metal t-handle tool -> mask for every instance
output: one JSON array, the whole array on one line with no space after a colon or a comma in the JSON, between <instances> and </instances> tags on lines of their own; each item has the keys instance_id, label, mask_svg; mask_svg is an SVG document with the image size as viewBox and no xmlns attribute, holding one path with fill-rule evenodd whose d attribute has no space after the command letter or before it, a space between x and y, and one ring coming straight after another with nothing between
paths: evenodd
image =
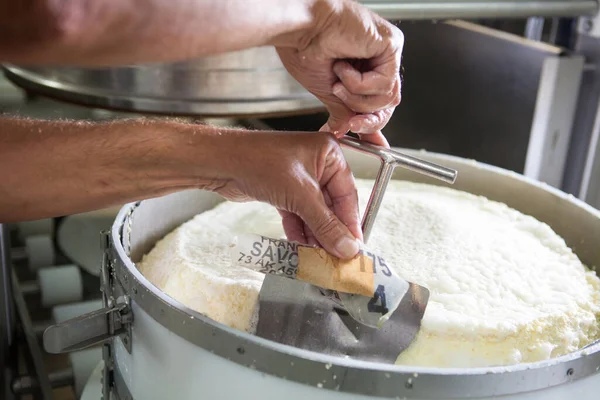
<instances>
[{"instance_id":1,"label":"metal t-handle tool","mask_svg":"<svg viewBox=\"0 0 600 400\"><path fill-rule=\"evenodd\" d=\"M384 147L371 144L346 136L339 140L342 145L364 153L376 156L381 160L381 166L378 172L372 192L366 207L362 222L363 240L367 243L376 218L388 184L392 176L394 169L398 166L438 179L451 184L455 182L458 171L445 167L398 152Z\"/></svg>"},{"instance_id":2,"label":"metal t-handle tool","mask_svg":"<svg viewBox=\"0 0 600 400\"><path fill-rule=\"evenodd\" d=\"M399 354L411 344L420 328L429 298L429 290L417 284L394 278L379 286L374 297L362 296L322 289L309 283L289 279L273 274L267 274L259 294L259 313L256 331L257 336L283 344L321 353L370 361L393 364ZM379 146L370 144L345 136L339 142L344 146L378 157L381 163L363 218L362 227L365 244L369 238L386 189L395 167L400 166L451 183L456 180L456 171ZM384 325L380 325L383 312L387 313L392 311ZM370 309L370 305L381 302L381 309ZM401 301L393 303L392 298ZM394 309L386 309L393 304Z\"/></svg>"}]
</instances>

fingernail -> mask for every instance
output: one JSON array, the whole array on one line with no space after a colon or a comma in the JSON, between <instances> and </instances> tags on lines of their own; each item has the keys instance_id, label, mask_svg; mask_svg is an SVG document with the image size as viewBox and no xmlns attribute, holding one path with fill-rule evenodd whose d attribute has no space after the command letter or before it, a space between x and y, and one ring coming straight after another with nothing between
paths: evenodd
<instances>
[{"instance_id":1,"label":"fingernail","mask_svg":"<svg viewBox=\"0 0 600 400\"><path fill-rule=\"evenodd\" d=\"M357 254L360 249L359 244L357 240L344 236L336 243L335 249L342 258L348 259L353 257Z\"/></svg>"},{"instance_id":2,"label":"fingernail","mask_svg":"<svg viewBox=\"0 0 600 400\"><path fill-rule=\"evenodd\" d=\"M328 123L325 123L320 129L321 132L330 132L330 128Z\"/></svg>"}]
</instances>

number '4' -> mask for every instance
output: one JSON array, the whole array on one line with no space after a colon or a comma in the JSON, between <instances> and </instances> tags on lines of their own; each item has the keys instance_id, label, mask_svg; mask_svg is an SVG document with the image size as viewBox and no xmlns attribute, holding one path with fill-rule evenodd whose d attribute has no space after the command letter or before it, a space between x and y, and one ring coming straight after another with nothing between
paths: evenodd
<instances>
[{"instance_id":1,"label":"number '4'","mask_svg":"<svg viewBox=\"0 0 600 400\"><path fill-rule=\"evenodd\" d=\"M380 313L383 315L387 314L389 310L388 311L386 300L385 289L383 285L378 285L373 298L368 302L367 308L369 312L375 312Z\"/></svg>"}]
</instances>

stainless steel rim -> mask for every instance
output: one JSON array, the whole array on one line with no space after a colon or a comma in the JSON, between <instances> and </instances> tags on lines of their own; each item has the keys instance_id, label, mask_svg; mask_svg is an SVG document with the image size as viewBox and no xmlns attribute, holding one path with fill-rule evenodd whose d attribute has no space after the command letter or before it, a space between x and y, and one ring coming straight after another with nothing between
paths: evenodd
<instances>
[{"instance_id":1,"label":"stainless steel rim","mask_svg":"<svg viewBox=\"0 0 600 400\"><path fill-rule=\"evenodd\" d=\"M123 244L123 232L128 231L131 214L140 203L125 205L117 217L111 233L112 261L116 275L125 290L135 302L159 323L189 342L234 362L265 373L300 383L338 391L384 397L439 398L465 398L508 395L544 389L580 379L598 373L600 368L600 343L579 351L547 361L523 364L508 367L440 369L387 365L324 355L275 343L222 325L188 308L154 287L137 269L128 256L128 249ZM543 187L528 178L514 174L513 178L537 187L558 197L565 197L564 193L548 187ZM572 204L599 218L600 212L576 199L572 199ZM455 157L428 153L437 157L437 161L449 160L464 163L468 162ZM482 164L477 164L491 172L507 172L502 169ZM402 150L407 153L422 156L423 152Z\"/></svg>"},{"instance_id":2,"label":"stainless steel rim","mask_svg":"<svg viewBox=\"0 0 600 400\"><path fill-rule=\"evenodd\" d=\"M214 117L276 116L319 112L324 110L323 104L310 93L296 94L286 97L255 100L257 101L226 99L227 100L212 99L192 101L173 98L157 98L117 94L111 90L103 91L49 79L16 66L3 66L7 78L20 87L49 97L68 102L93 107L134 112L167 115Z\"/></svg>"}]
</instances>

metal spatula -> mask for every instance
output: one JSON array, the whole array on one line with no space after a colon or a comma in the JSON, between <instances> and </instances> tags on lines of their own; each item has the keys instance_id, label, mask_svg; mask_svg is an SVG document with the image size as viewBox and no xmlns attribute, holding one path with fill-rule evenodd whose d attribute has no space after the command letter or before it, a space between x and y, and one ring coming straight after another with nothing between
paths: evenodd
<instances>
[{"instance_id":1,"label":"metal spatula","mask_svg":"<svg viewBox=\"0 0 600 400\"><path fill-rule=\"evenodd\" d=\"M429 290L413 283L408 283L408 289L396 309L387 321L379 329L359 322L344 308L344 299L348 303L352 295L330 291L299 281L268 274L263 283L259 296L259 317L256 334L261 337L281 343L321 353L387 363L394 363L400 353L411 344L419 329L429 297ZM386 148L365 143L349 138L343 138L340 143L359 151L377 156L382 162L363 218L362 225L365 244L369 237L388 183L396 166L401 166L439 179L451 183L455 181L457 172L453 170L405 155ZM376 297L371 300L382 301Z\"/></svg>"}]
</instances>

